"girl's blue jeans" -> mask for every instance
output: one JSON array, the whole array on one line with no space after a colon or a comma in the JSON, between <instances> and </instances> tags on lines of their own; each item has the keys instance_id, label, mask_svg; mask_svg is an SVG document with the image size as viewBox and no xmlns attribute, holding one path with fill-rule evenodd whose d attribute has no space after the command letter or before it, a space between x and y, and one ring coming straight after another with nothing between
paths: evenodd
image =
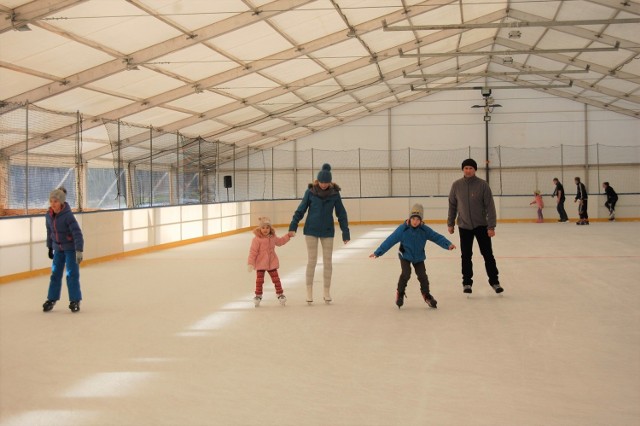
<instances>
[{"instance_id":1,"label":"girl's blue jeans","mask_svg":"<svg viewBox=\"0 0 640 426\"><path fill-rule=\"evenodd\" d=\"M79 266L76 261L76 250L71 250L61 251L55 250L54 255L47 300L56 301L60 299L62 282L62 274L66 265L66 278L70 301L81 301L82 299L79 278Z\"/></svg>"}]
</instances>

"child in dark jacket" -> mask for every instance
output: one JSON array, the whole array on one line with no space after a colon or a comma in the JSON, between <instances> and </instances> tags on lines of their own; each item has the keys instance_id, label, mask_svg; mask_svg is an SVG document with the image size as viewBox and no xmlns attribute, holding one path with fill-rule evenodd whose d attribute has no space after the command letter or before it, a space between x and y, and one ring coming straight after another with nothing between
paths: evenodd
<instances>
[{"instance_id":1,"label":"child in dark jacket","mask_svg":"<svg viewBox=\"0 0 640 426\"><path fill-rule=\"evenodd\" d=\"M79 277L79 265L83 258L83 249L84 243L82 231L71 210L69 205L66 201L66 189L61 187L50 192L50 207L46 215L46 222L48 257L53 260L47 300L43 305L44 313L52 310L56 302L60 299L62 282L62 275L66 264L66 278L70 302L69 309L74 313L79 311L82 298Z\"/></svg>"},{"instance_id":2,"label":"child in dark jacket","mask_svg":"<svg viewBox=\"0 0 640 426\"><path fill-rule=\"evenodd\" d=\"M409 219L401 225L371 254L370 258L380 257L400 241L399 255L402 273L399 278L397 289L396 304L398 308L403 307L406 287L411 274L411 264L413 266L419 281L422 295L426 303L432 308L437 308L437 301L430 293L428 277L426 273L425 262L426 258L425 247L427 241L433 241L441 247L448 250L453 250L457 248L449 240L426 225L422 221L424 210L422 204L415 204L411 210Z\"/></svg>"}]
</instances>

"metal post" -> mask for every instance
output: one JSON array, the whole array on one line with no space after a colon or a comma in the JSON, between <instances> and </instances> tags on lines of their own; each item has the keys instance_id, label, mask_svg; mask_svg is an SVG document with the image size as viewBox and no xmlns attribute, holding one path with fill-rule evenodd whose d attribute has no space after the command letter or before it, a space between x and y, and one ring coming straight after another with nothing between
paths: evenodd
<instances>
[{"instance_id":1,"label":"metal post","mask_svg":"<svg viewBox=\"0 0 640 426\"><path fill-rule=\"evenodd\" d=\"M153 190L154 186L153 177L153 127L150 127L150 206L153 206Z\"/></svg>"},{"instance_id":2,"label":"metal post","mask_svg":"<svg viewBox=\"0 0 640 426\"><path fill-rule=\"evenodd\" d=\"M25 138L26 136L25 145L26 158L25 163L25 204L26 214L28 214L29 196L29 102L26 105L26 113Z\"/></svg>"},{"instance_id":3,"label":"metal post","mask_svg":"<svg viewBox=\"0 0 640 426\"><path fill-rule=\"evenodd\" d=\"M359 184L359 196L361 199L362 195L362 182L361 163L361 148L358 148L358 164Z\"/></svg>"},{"instance_id":4,"label":"metal post","mask_svg":"<svg viewBox=\"0 0 640 426\"><path fill-rule=\"evenodd\" d=\"M489 122L491 118L487 110L484 117L485 123L485 151L486 167L485 165L486 173L486 181L489 185L490 174L489 176L490 169L489 160Z\"/></svg>"}]
</instances>

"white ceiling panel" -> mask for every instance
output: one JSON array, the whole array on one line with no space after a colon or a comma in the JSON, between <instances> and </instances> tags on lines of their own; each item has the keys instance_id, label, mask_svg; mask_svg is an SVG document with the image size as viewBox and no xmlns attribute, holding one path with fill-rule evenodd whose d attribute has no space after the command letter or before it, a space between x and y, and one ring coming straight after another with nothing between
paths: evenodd
<instances>
[{"instance_id":1,"label":"white ceiling panel","mask_svg":"<svg viewBox=\"0 0 640 426\"><path fill-rule=\"evenodd\" d=\"M49 82L49 80L21 73L8 68L0 68L0 99L10 98L23 92L43 85Z\"/></svg>"},{"instance_id":2,"label":"white ceiling panel","mask_svg":"<svg viewBox=\"0 0 640 426\"><path fill-rule=\"evenodd\" d=\"M148 124L154 127L161 127L167 124L187 118L187 114L158 107L154 107L140 112L138 113L123 117L123 121L133 124L143 125Z\"/></svg>"},{"instance_id":3,"label":"white ceiling panel","mask_svg":"<svg viewBox=\"0 0 640 426\"><path fill-rule=\"evenodd\" d=\"M55 98L48 98L38 102L37 105L44 108L54 110L61 107L66 111L73 111L74 109L90 116L96 116L117 108L130 104L132 101L125 99L82 88L78 88L62 94Z\"/></svg>"},{"instance_id":4,"label":"white ceiling panel","mask_svg":"<svg viewBox=\"0 0 640 426\"><path fill-rule=\"evenodd\" d=\"M338 2L342 12L352 26L373 20L380 19L385 15L398 11L397 7L391 7L393 3L386 0L341 0Z\"/></svg>"},{"instance_id":5,"label":"white ceiling panel","mask_svg":"<svg viewBox=\"0 0 640 426\"><path fill-rule=\"evenodd\" d=\"M191 95L183 97L174 101L167 103L167 105L187 110L193 111L197 113L201 113L235 102L235 100L209 91L204 91L201 93L195 93Z\"/></svg>"},{"instance_id":6,"label":"white ceiling panel","mask_svg":"<svg viewBox=\"0 0 640 426\"><path fill-rule=\"evenodd\" d=\"M276 16L271 20L278 29L284 32L298 44L306 43L331 33L349 30L345 24L335 12L330 2L326 0L318 0L292 11Z\"/></svg>"},{"instance_id":7,"label":"white ceiling panel","mask_svg":"<svg viewBox=\"0 0 640 426\"><path fill-rule=\"evenodd\" d=\"M181 81L174 79L153 71L140 67L140 70L124 71L91 83L89 86L112 93L120 93L124 95L136 97L140 99L144 99L184 85Z\"/></svg>"},{"instance_id":8,"label":"white ceiling panel","mask_svg":"<svg viewBox=\"0 0 640 426\"><path fill-rule=\"evenodd\" d=\"M10 31L3 34L0 52L0 60L8 62L18 66L44 72L62 78L87 68L93 67L114 58L105 53L73 41L61 36L33 26L31 31Z\"/></svg>"},{"instance_id":9,"label":"white ceiling panel","mask_svg":"<svg viewBox=\"0 0 640 426\"><path fill-rule=\"evenodd\" d=\"M226 52L242 62L249 62L275 54L284 51L293 47L286 39L270 26L262 21L212 39L211 44L222 51L223 55Z\"/></svg>"},{"instance_id":10,"label":"white ceiling panel","mask_svg":"<svg viewBox=\"0 0 640 426\"><path fill-rule=\"evenodd\" d=\"M250 11L246 4L240 0L140 0L140 3L145 4L149 8L155 8L163 17L172 21L183 27L192 31L229 18L243 12Z\"/></svg>"},{"instance_id":11,"label":"white ceiling panel","mask_svg":"<svg viewBox=\"0 0 640 426\"><path fill-rule=\"evenodd\" d=\"M278 81L287 84L318 73L327 72L323 68L316 63L310 58L305 56L281 63L261 71L261 73Z\"/></svg>"},{"instance_id":12,"label":"white ceiling panel","mask_svg":"<svg viewBox=\"0 0 640 426\"><path fill-rule=\"evenodd\" d=\"M159 57L147 63L160 68L195 81L235 68L239 65L236 62L218 53L204 44L199 44Z\"/></svg>"},{"instance_id":13,"label":"white ceiling panel","mask_svg":"<svg viewBox=\"0 0 640 426\"><path fill-rule=\"evenodd\" d=\"M226 93L232 96L240 99L247 98L274 88L278 87L277 83L258 74L249 74L249 75L225 82L210 88L214 89L222 93Z\"/></svg>"},{"instance_id":14,"label":"white ceiling panel","mask_svg":"<svg viewBox=\"0 0 640 426\"><path fill-rule=\"evenodd\" d=\"M347 38L346 40L331 46L313 52L310 56L317 59L329 68L336 68L340 66L353 61L359 58L369 56L367 51L358 40L351 38Z\"/></svg>"},{"instance_id":15,"label":"white ceiling panel","mask_svg":"<svg viewBox=\"0 0 640 426\"><path fill-rule=\"evenodd\" d=\"M257 109L253 107L246 107L227 114L221 115L215 118L223 122L228 123L234 125L263 117L265 114Z\"/></svg>"},{"instance_id":16,"label":"white ceiling panel","mask_svg":"<svg viewBox=\"0 0 640 426\"><path fill-rule=\"evenodd\" d=\"M156 44L179 35L179 31L164 23L148 15L131 3L124 1L102 0L91 0L79 4L75 7L66 9L52 16L53 25L65 31L88 40L96 42L125 54L129 54L148 46Z\"/></svg>"},{"instance_id":17,"label":"white ceiling panel","mask_svg":"<svg viewBox=\"0 0 640 426\"><path fill-rule=\"evenodd\" d=\"M221 123L211 120L206 120L194 125L186 127L181 129L181 133L186 136L195 137L214 133L221 130L222 130L228 127Z\"/></svg>"},{"instance_id":18,"label":"white ceiling panel","mask_svg":"<svg viewBox=\"0 0 640 426\"><path fill-rule=\"evenodd\" d=\"M295 105L299 105L304 103L304 101L294 93L290 92L283 95L272 98L266 101L262 101L255 104L262 109L267 111L271 113L282 110L291 108Z\"/></svg>"}]
</instances>

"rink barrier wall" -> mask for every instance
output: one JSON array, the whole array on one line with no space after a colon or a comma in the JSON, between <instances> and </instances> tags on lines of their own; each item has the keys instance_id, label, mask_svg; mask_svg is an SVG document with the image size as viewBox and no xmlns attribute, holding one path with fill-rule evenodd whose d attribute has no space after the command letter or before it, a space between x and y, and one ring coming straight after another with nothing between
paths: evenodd
<instances>
[{"instance_id":1,"label":"rink barrier wall","mask_svg":"<svg viewBox=\"0 0 640 426\"><path fill-rule=\"evenodd\" d=\"M85 242L83 266L185 245L244 232L254 227L259 216L268 216L277 227L286 229L300 200L268 200L180 206L154 207L137 209L76 213L76 217L83 231ZM47 257L45 215L0 218L0 284L50 274L51 260ZM425 213L424 222L432 224L446 224L448 197L353 198L343 200L348 213L350 225L373 224L390 225L397 224L406 219L411 206L416 203L423 204ZM512 196L494 197L499 223L527 223L536 221L536 207L528 204L533 200L532 196ZM622 194L616 208L616 221L640 221L640 194ZM592 195L589 199L588 212L591 222L608 221L608 212L604 206L605 197L601 195ZM554 199L545 196L544 222L557 222L557 215ZM577 219L577 206L570 197L564 205L571 220Z\"/></svg>"}]
</instances>

